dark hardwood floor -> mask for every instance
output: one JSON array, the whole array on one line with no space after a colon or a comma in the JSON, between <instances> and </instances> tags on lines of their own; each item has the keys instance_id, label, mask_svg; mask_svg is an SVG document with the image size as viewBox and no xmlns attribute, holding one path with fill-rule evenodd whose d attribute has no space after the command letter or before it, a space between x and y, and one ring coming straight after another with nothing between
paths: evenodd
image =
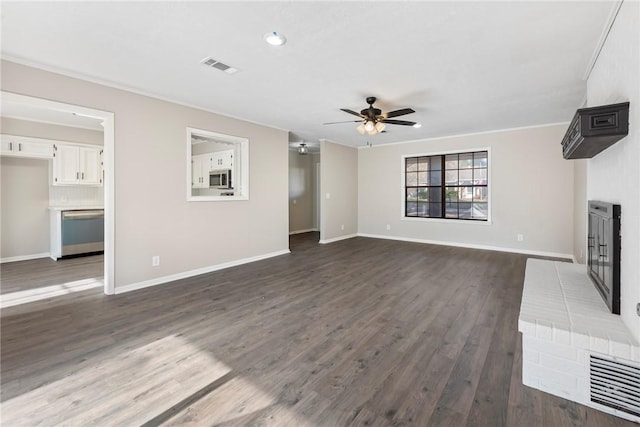
<instances>
[{"instance_id":1,"label":"dark hardwood floor","mask_svg":"<svg viewBox=\"0 0 640 427\"><path fill-rule=\"evenodd\" d=\"M319 246L316 233L291 236L292 254L108 298L97 289L2 310L1 384L2 426L58 425L81 426L91 425L342 426L425 426L429 425L528 426L621 426L634 424L521 385L521 347L517 324L526 256L514 254L363 238L356 238Z\"/></svg>"},{"instance_id":2,"label":"dark hardwood floor","mask_svg":"<svg viewBox=\"0 0 640 427\"><path fill-rule=\"evenodd\" d=\"M0 264L0 294L5 294L67 283L89 278L102 278L104 273L103 255L92 255L74 258L62 259L55 261L49 258L44 258Z\"/></svg>"}]
</instances>

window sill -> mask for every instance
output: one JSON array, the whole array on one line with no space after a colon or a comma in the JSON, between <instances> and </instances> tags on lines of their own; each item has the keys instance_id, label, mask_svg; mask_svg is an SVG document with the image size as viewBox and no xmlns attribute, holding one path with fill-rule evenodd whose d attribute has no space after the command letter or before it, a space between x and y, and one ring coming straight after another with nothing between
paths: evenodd
<instances>
[{"instance_id":1,"label":"window sill","mask_svg":"<svg viewBox=\"0 0 640 427\"><path fill-rule=\"evenodd\" d=\"M490 218L486 221L466 220L446 219L442 218L424 218L418 217L414 218L410 217L404 217L404 216L400 218L403 221L421 222L438 223L456 224L470 225L468 224L476 225L489 226L493 224Z\"/></svg>"}]
</instances>

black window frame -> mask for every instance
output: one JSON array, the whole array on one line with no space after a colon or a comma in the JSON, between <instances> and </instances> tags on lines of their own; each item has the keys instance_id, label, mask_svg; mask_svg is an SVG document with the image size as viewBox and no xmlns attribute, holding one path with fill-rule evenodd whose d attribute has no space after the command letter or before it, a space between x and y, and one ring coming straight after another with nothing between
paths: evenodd
<instances>
[{"instance_id":1,"label":"black window frame","mask_svg":"<svg viewBox=\"0 0 640 427\"><path fill-rule=\"evenodd\" d=\"M489 223L490 217L489 148L460 152L448 152L436 154L413 155L403 156L403 193L403 219L432 219Z\"/></svg>"}]
</instances>

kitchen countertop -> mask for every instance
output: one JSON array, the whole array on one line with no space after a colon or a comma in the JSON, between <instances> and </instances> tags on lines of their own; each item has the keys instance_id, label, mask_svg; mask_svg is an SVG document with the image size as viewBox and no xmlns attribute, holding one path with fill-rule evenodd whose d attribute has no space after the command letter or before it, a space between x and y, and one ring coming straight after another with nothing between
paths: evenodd
<instances>
[{"instance_id":1,"label":"kitchen countertop","mask_svg":"<svg viewBox=\"0 0 640 427\"><path fill-rule=\"evenodd\" d=\"M49 206L49 210L55 211L76 210L89 210L104 209L104 206L76 206L70 205L72 206Z\"/></svg>"}]
</instances>

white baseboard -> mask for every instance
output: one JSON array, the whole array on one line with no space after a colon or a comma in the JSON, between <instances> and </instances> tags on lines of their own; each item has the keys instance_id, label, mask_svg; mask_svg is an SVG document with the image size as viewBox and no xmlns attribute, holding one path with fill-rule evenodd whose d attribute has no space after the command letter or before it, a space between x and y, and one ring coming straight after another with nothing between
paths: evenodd
<instances>
[{"instance_id":1,"label":"white baseboard","mask_svg":"<svg viewBox=\"0 0 640 427\"><path fill-rule=\"evenodd\" d=\"M232 261L225 263L215 265L170 275L122 286L116 286L114 294L120 294L144 288L195 276L212 272L240 265L265 259L290 253L289 249L279 251L265 254L247 258Z\"/></svg>"},{"instance_id":2,"label":"white baseboard","mask_svg":"<svg viewBox=\"0 0 640 427\"><path fill-rule=\"evenodd\" d=\"M0 258L0 264L4 263L29 260L42 258L46 258L50 256L51 255L47 252L48 253L43 253L27 255L10 257Z\"/></svg>"},{"instance_id":3,"label":"white baseboard","mask_svg":"<svg viewBox=\"0 0 640 427\"><path fill-rule=\"evenodd\" d=\"M364 237L375 238L420 243L449 246L486 250L515 253L519 253L529 255L552 257L558 258L573 259L573 255L569 254L531 250L516 248L501 247L495 246L474 244L450 242L446 241L440 241L424 239L409 238L396 236L370 234L366 233L358 233L357 236Z\"/></svg>"},{"instance_id":4,"label":"white baseboard","mask_svg":"<svg viewBox=\"0 0 640 427\"><path fill-rule=\"evenodd\" d=\"M291 231L290 230L289 235L300 234L310 232L317 232L318 230L319 229L311 228L310 229L306 229Z\"/></svg>"},{"instance_id":5,"label":"white baseboard","mask_svg":"<svg viewBox=\"0 0 640 427\"><path fill-rule=\"evenodd\" d=\"M342 240L353 238L358 236L360 234L351 234L347 235L344 235L329 239L324 239L319 241L320 244L326 244L331 243Z\"/></svg>"}]
</instances>

